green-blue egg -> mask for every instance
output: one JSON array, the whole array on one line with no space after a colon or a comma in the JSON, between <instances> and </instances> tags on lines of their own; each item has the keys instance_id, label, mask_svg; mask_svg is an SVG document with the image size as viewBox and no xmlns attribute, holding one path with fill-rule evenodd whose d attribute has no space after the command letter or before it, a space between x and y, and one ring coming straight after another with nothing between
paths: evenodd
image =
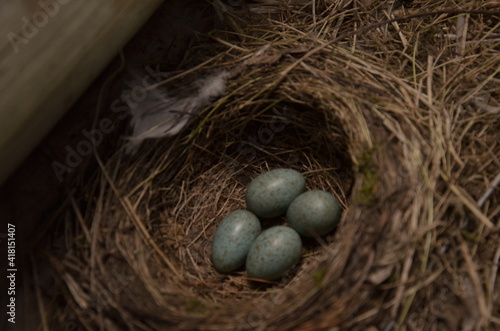
<instances>
[{"instance_id":1,"label":"green-blue egg","mask_svg":"<svg viewBox=\"0 0 500 331\"><path fill-rule=\"evenodd\" d=\"M245 197L248 209L258 216L264 218L269 218L284 215L291 202L301 193L305 190L305 179L298 171L291 169L275 169L264 173L254 178L248 186Z\"/></svg>"},{"instance_id":2,"label":"green-blue egg","mask_svg":"<svg viewBox=\"0 0 500 331\"><path fill-rule=\"evenodd\" d=\"M319 190L312 190L301 194L290 204L286 215L289 226L303 236L308 237L322 236L332 231L337 225L340 219L341 209L337 199L330 193Z\"/></svg>"},{"instance_id":3,"label":"green-blue egg","mask_svg":"<svg viewBox=\"0 0 500 331\"><path fill-rule=\"evenodd\" d=\"M291 228L283 226L275 226L263 231L257 238L252 245L248 254L246 262L246 267L249 277L269 280L273 280L282 276L301 259L302 247L302 243L299 235Z\"/></svg>"},{"instance_id":4,"label":"green-blue egg","mask_svg":"<svg viewBox=\"0 0 500 331\"><path fill-rule=\"evenodd\" d=\"M222 273L227 273L235 270L244 264L249 250L252 244L261 232L261 225L259 219L252 213L246 210L235 210L223 218L217 229L213 239L211 259L216 270Z\"/></svg>"}]
</instances>

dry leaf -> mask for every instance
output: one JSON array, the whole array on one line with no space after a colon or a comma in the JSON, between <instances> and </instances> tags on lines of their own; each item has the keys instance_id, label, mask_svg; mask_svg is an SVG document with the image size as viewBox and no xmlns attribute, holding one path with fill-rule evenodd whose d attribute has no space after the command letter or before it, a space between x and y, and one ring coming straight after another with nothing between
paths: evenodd
<instances>
[{"instance_id":1,"label":"dry leaf","mask_svg":"<svg viewBox=\"0 0 500 331\"><path fill-rule=\"evenodd\" d=\"M389 266L377 268L377 270L373 271L368 278L369 281L373 284L378 285L380 284L389 278L393 271L393 266L391 265Z\"/></svg>"},{"instance_id":2,"label":"dry leaf","mask_svg":"<svg viewBox=\"0 0 500 331\"><path fill-rule=\"evenodd\" d=\"M491 98L490 94L486 94L488 95L477 96L473 98L473 101L475 105L479 108L488 112L491 113L495 114L500 112L500 103L493 98Z\"/></svg>"}]
</instances>

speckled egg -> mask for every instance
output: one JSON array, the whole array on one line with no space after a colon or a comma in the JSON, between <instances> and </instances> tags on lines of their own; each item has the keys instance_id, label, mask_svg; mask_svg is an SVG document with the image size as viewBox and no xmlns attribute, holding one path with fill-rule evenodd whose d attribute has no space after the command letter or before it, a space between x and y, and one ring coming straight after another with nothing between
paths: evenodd
<instances>
[{"instance_id":1,"label":"speckled egg","mask_svg":"<svg viewBox=\"0 0 500 331\"><path fill-rule=\"evenodd\" d=\"M336 198L331 194L327 192L319 190L312 190L301 194L289 205L286 216L290 227L291 227L301 235L307 237L322 236L332 231L337 225L339 221L341 212L340 206Z\"/></svg>"},{"instance_id":2,"label":"speckled egg","mask_svg":"<svg viewBox=\"0 0 500 331\"><path fill-rule=\"evenodd\" d=\"M285 272L295 265L300 259L302 251L302 243L299 235L291 228L283 226L276 226L263 231L257 238L252 245L248 254L246 262L246 267L249 277L269 280L273 280L283 276Z\"/></svg>"},{"instance_id":3,"label":"speckled egg","mask_svg":"<svg viewBox=\"0 0 500 331\"><path fill-rule=\"evenodd\" d=\"M211 259L216 270L222 273L227 273L235 270L244 264L251 245L261 232L261 227L259 219L252 213L246 210L235 210L226 216L219 225L213 238Z\"/></svg>"},{"instance_id":4,"label":"speckled egg","mask_svg":"<svg viewBox=\"0 0 500 331\"><path fill-rule=\"evenodd\" d=\"M254 178L248 186L245 197L248 209L260 217L265 218L269 218L284 215L291 202L301 193L305 190L305 179L298 171L291 169L275 169L264 173Z\"/></svg>"}]
</instances>

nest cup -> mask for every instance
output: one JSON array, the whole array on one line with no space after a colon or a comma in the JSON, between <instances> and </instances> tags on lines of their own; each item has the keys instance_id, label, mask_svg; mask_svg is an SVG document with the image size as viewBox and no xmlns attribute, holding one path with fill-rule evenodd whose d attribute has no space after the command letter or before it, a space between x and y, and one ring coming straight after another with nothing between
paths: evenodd
<instances>
[{"instance_id":1,"label":"nest cup","mask_svg":"<svg viewBox=\"0 0 500 331\"><path fill-rule=\"evenodd\" d=\"M207 110L183 135L156 143L151 141L142 147L150 152L133 161L116 175L117 190L135 202L135 217L122 208L113 208L107 211L105 228L113 228L114 235L102 243L103 247L120 247L118 256L114 254L106 263L106 272L110 275L128 274L131 279L119 296L121 302L126 301L136 309L161 310L161 318L175 325L182 322L208 326L213 314L221 314L246 328L262 323L269 313L279 316L281 310L286 311L285 298L297 296L287 289L291 286L297 288L303 277L314 279L314 273L322 273L324 269L317 270L318 261L333 257L328 245L335 241L339 247L343 242L335 233L316 240L306 240L304 254L300 263L277 282L266 283L247 279L243 268L228 275L222 275L215 270L210 260L211 242L218 224L230 211L246 208L244 196L247 185L258 174L274 168L293 168L305 175L308 189L321 189L333 193L345 209L353 181L353 169L342 127L332 112L286 100L273 100L237 110L225 111L223 107L209 118ZM143 223L148 239L134 229L134 221L127 221L131 216ZM286 223L284 218L262 221L263 228ZM124 200L117 197L106 202L111 206ZM222 322L213 320L216 325Z\"/></svg>"},{"instance_id":2,"label":"nest cup","mask_svg":"<svg viewBox=\"0 0 500 331\"><path fill-rule=\"evenodd\" d=\"M246 208L244 196L247 184L258 175L273 168L293 168L305 176L308 189L320 189L333 193L346 210L353 181L353 166L343 125L334 112L309 99L300 101L298 93L292 100L279 93L241 107L252 93L251 86L232 97L214 105L200 114L182 134L158 141L145 141L136 156L115 155L102 171L91 191L101 197L96 205L90 206L89 212L94 212L98 218L87 231L100 234L87 238L92 246L76 244L80 264L88 263L92 271L78 275L80 282L93 293L106 293L115 302L126 303L112 307L106 302L87 304L86 312L100 307L103 317L114 313L131 314L127 321L121 318L108 320L120 327L143 324L153 328L184 325L186 329L202 327L254 328L273 316L278 319L291 309L287 302L297 304L304 281L319 289L326 269L318 264L334 257L347 238L341 234L346 223L342 220L336 232L318 239L306 239L304 253L300 263L277 282L263 282L247 279L243 268L228 275L217 273L210 260L212 238L219 222L231 211ZM263 228L286 223L285 217L262 221ZM143 322L135 318L142 312L150 316ZM329 247L333 242L337 248Z\"/></svg>"},{"instance_id":3,"label":"nest cup","mask_svg":"<svg viewBox=\"0 0 500 331\"><path fill-rule=\"evenodd\" d=\"M491 56L497 45L485 37L496 25L480 16L468 25L478 39L463 49L464 55L457 58L454 46L419 35L429 33L427 26L443 31L454 26L456 17L438 14L406 21L397 28L369 29L353 38L337 38L336 28L321 35L303 33L300 29L313 26L358 26L350 13L357 10L367 23L378 23L387 2L352 9L353 1L337 1L317 8L313 21L307 6L294 11L278 10L281 20L247 30L249 38L228 49L214 60L216 70L233 68L254 55L262 56L239 70L231 79L226 94L193 118L188 127L175 137L144 142L136 156L126 156L120 151L99 167L96 178L82 187L81 195L64 208L66 238L62 249L53 249L48 255L60 281L60 300L70 304L56 307L54 320L78 324L86 328L155 330L170 329L252 330L325 329L391 330L395 325L419 329L460 329L460 323L493 326L492 309L499 306L493 291L499 286L494 267L498 262L498 224L490 220L498 215L498 194L488 197L479 208L474 202L486 192L498 171L499 116L478 106L474 96L498 93L492 74L498 67L498 59ZM218 223L232 210L245 208L244 192L251 179L269 169L290 167L304 174L308 189L321 189L335 194L345 211L337 229L330 235L307 241L301 262L277 282L265 283L247 279L243 268L226 276L216 272L210 261L211 242ZM282 217L262 223L264 227L287 223ZM442 317L451 311L463 312L463 320ZM472 261L483 267L475 270Z\"/></svg>"}]
</instances>

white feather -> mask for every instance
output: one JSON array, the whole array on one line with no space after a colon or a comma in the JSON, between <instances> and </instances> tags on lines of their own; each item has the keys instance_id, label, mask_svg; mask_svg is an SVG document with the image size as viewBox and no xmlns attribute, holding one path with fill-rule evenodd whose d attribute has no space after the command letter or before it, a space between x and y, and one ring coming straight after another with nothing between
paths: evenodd
<instances>
[{"instance_id":1,"label":"white feather","mask_svg":"<svg viewBox=\"0 0 500 331\"><path fill-rule=\"evenodd\" d=\"M230 75L226 70L222 72L196 81L195 85L200 87L193 94L186 97L168 97L166 91L161 86L148 91L145 97L140 101L130 100L130 98L126 98L132 117L130 122L133 128L133 133L128 139L130 144L127 147L127 152L132 153L136 151L140 143L145 139L158 138L176 135L185 127L193 115L209 105L214 98L224 94L227 80Z\"/></svg>"}]
</instances>

